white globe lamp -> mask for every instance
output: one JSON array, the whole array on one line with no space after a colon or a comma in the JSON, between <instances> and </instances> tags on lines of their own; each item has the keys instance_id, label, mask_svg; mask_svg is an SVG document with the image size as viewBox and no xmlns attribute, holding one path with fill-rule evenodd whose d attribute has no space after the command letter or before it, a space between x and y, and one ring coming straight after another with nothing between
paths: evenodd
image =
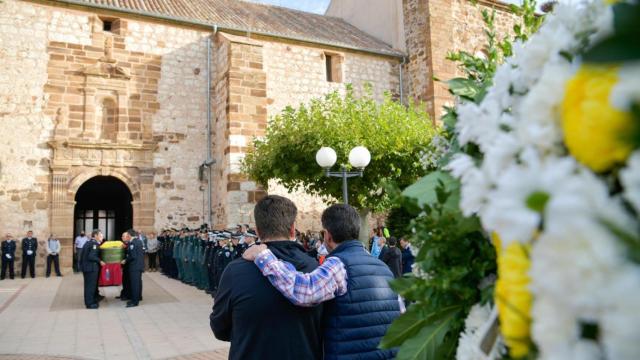
<instances>
[{"instance_id":1,"label":"white globe lamp","mask_svg":"<svg viewBox=\"0 0 640 360\"><path fill-rule=\"evenodd\" d=\"M357 146L352 149L349 154L349 162L354 168L361 169L365 168L370 162L371 158L370 151L369 153L368 149L362 146Z\"/></svg>"},{"instance_id":2,"label":"white globe lamp","mask_svg":"<svg viewBox=\"0 0 640 360\"><path fill-rule=\"evenodd\" d=\"M332 148L328 147L321 147L316 154L316 161L319 166L326 169L332 167L336 163L337 159L337 154Z\"/></svg>"}]
</instances>

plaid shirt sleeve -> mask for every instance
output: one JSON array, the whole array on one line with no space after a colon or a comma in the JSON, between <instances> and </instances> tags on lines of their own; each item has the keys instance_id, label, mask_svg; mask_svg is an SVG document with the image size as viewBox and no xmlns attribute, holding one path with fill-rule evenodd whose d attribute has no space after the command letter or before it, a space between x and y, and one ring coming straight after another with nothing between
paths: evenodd
<instances>
[{"instance_id":1,"label":"plaid shirt sleeve","mask_svg":"<svg viewBox=\"0 0 640 360\"><path fill-rule=\"evenodd\" d=\"M277 259L270 250L265 250L258 255L254 261L264 276L267 276L272 285L278 289L283 295L295 305L309 307L345 294L347 291L347 274L343 263L336 257L328 257L323 264L310 273L304 273L297 271L293 265L287 262Z\"/></svg>"}]
</instances>

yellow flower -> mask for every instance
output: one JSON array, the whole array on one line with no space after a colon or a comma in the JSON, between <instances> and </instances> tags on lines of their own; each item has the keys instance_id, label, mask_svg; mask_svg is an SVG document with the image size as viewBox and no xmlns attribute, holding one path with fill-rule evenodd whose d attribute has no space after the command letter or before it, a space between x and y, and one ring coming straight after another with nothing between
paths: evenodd
<instances>
[{"instance_id":1,"label":"yellow flower","mask_svg":"<svg viewBox=\"0 0 640 360\"><path fill-rule=\"evenodd\" d=\"M123 247L123 243L119 241L106 241L99 247L102 249L106 249L121 248Z\"/></svg>"},{"instance_id":2,"label":"yellow flower","mask_svg":"<svg viewBox=\"0 0 640 360\"><path fill-rule=\"evenodd\" d=\"M498 310L501 332L509 349L510 355L514 358L521 358L528 354L531 342L530 337L530 313L532 297L528 287L530 282L528 274L530 266L530 260L528 254L530 246L515 242L502 249L499 235L494 233L493 238L497 253L498 276L495 289L495 302Z\"/></svg>"},{"instance_id":3,"label":"yellow flower","mask_svg":"<svg viewBox=\"0 0 640 360\"><path fill-rule=\"evenodd\" d=\"M629 113L618 110L611 105L609 99L611 91L618 81L618 67L606 66L593 66L583 65L576 74L567 84L561 110L562 114L562 124L565 142L570 152L578 161L597 172L602 172L608 170L616 164L624 162L632 150L632 146L623 140L622 136L629 133L633 127L632 117Z\"/></svg>"}]
</instances>

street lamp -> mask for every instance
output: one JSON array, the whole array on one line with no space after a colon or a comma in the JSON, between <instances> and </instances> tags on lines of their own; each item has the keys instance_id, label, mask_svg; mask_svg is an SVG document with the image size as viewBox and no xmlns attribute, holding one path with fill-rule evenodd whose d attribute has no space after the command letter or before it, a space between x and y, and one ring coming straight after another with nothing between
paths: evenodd
<instances>
[{"instance_id":1,"label":"street lamp","mask_svg":"<svg viewBox=\"0 0 640 360\"><path fill-rule=\"evenodd\" d=\"M337 161L337 156L335 151L329 147L321 147L316 154L316 161L325 171L325 176L330 177L337 177L342 178L343 196L344 204L348 204L348 194L347 179L353 177L362 177L364 168L368 165L371 159L371 155L367 148L361 146L357 146L350 151L349 156L349 163L358 171L347 171L346 167L343 164L341 171L337 172L331 172L330 169Z\"/></svg>"}]
</instances>

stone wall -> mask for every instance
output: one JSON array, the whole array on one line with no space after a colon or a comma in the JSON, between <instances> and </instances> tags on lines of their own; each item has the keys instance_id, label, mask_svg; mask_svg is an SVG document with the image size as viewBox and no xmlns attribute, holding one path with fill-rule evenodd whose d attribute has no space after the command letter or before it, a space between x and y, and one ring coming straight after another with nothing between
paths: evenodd
<instances>
[{"instance_id":1,"label":"stone wall","mask_svg":"<svg viewBox=\"0 0 640 360\"><path fill-rule=\"evenodd\" d=\"M155 228L184 225L193 227L208 221L203 213L203 198L206 194L206 181L200 181L198 168L207 158L206 150L207 138L206 132L207 116L207 42L210 32L154 23L129 20L126 47L132 51L158 55L162 57L157 97L160 107L154 116L152 121L154 141L158 143L154 156L153 165L156 171L154 181L156 202L155 217Z\"/></svg>"},{"instance_id":2,"label":"stone wall","mask_svg":"<svg viewBox=\"0 0 640 360\"><path fill-rule=\"evenodd\" d=\"M480 54L486 41L483 31L484 27L481 15L483 9L496 10L496 32L500 38L511 32L515 17L504 4L492 0L480 1L476 6L469 0L403 0L404 10L405 33L408 54L407 79L410 94L415 100L424 102L430 115L437 121L441 115L444 105L451 105L453 98L448 92L445 84L434 80L433 76L444 81L462 74L453 63L445 59L448 51L464 50L473 54Z\"/></svg>"},{"instance_id":3,"label":"stone wall","mask_svg":"<svg viewBox=\"0 0 640 360\"><path fill-rule=\"evenodd\" d=\"M51 152L47 144L53 128L53 119L45 115L43 110L47 102L44 91L47 75L48 58L46 48L51 36L51 28L56 28L63 20L80 28L87 26L82 20L73 16L66 17L60 12L52 12L46 9L10 0L0 2L0 133L4 135L0 148L0 233L4 234L8 232L21 239L25 235L27 230L32 229L40 241L37 262L38 272L42 273L44 261L44 242L48 236L49 173L49 160ZM75 37L68 31L58 37ZM79 42L87 40L78 38ZM16 263L17 270L21 264Z\"/></svg>"},{"instance_id":4,"label":"stone wall","mask_svg":"<svg viewBox=\"0 0 640 360\"><path fill-rule=\"evenodd\" d=\"M206 158L206 55L206 40L210 33L176 26L130 19L114 20L111 32L103 32L101 19L92 12L50 7L17 0L5 0L0 3L0 132L7 135L0 147L0 232L22 237L30 228L41 241L37 263L39 275L44 269L44 240L54 229L63 238L63 264L70 265L73 200L72 188L76 190L82 180L95 175L115 176L127 184L134 197L134 225L144 230L166 226L195 226L203 222L203 183L199 180L198 167ZM111 86L104 95L114 95L103 109L86 102L96 97L87 93L86 79L92 77L96 90ZM122 85L130 97L122 97L117 94L121 89L115 83ZM109 124L97 126L99 117ZM66 145L72 138L75 145ZM64 171L58 167L62 160Z\"/></svg>"}]
</instances>

